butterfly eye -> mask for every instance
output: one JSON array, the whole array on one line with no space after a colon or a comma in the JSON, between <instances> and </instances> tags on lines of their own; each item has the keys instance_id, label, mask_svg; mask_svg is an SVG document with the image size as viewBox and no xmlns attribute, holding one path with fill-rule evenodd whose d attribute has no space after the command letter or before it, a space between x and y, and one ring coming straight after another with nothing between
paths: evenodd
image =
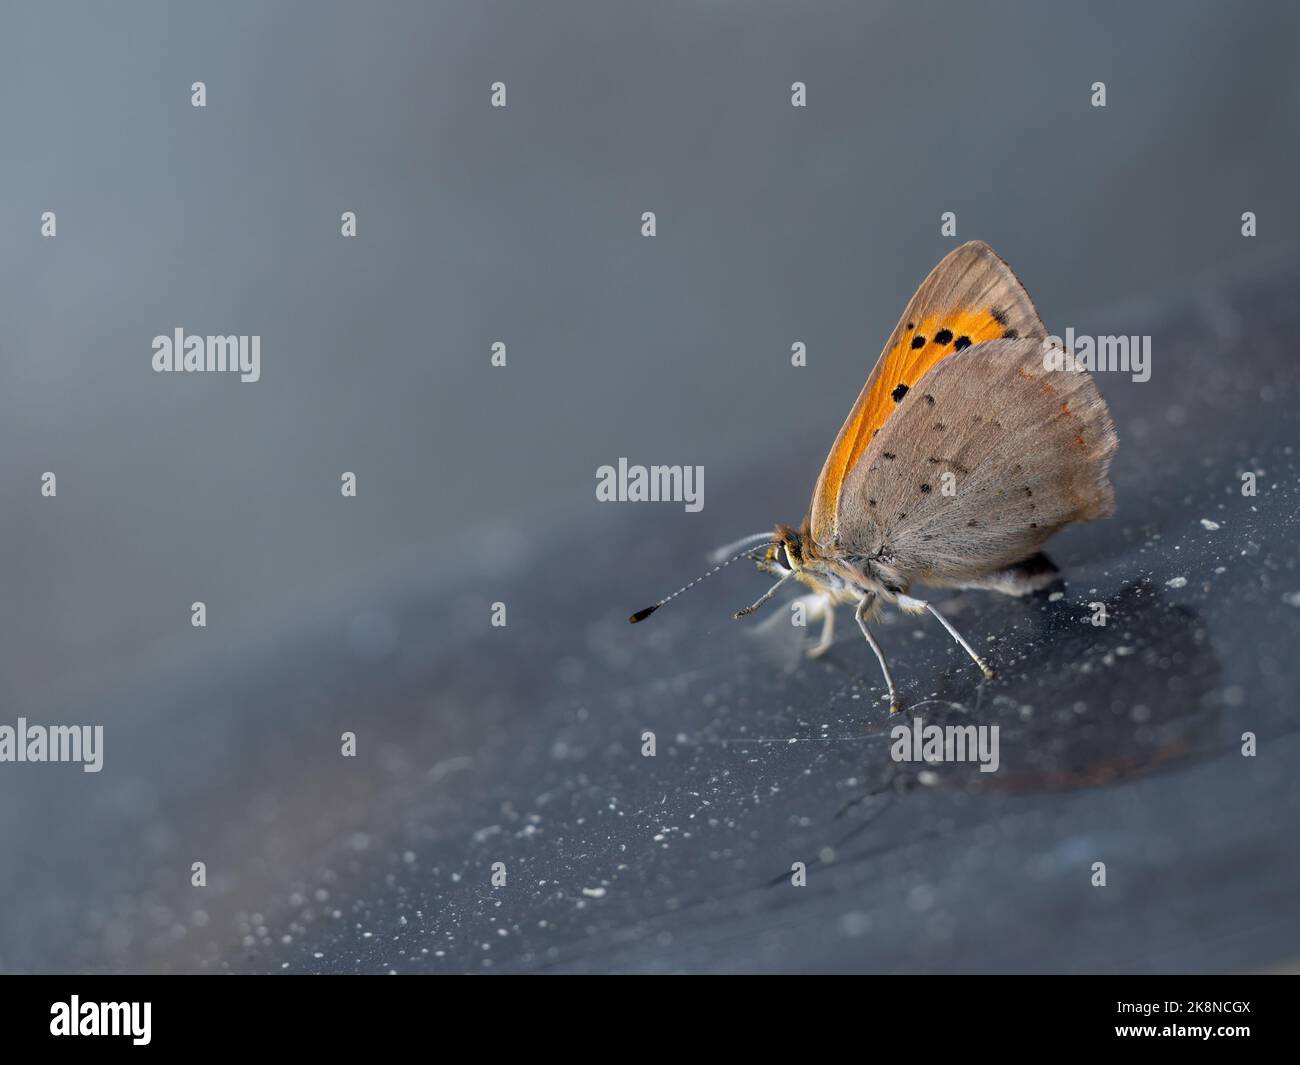
<instances>
[{"instance_id":1,"label":"butterfly eye","mask_svg":"<svg viewBox=\"0 0 1300 1065\"><path fill-rule=\"evenodd\" d=\"M781 549L782 553L784 556L784 565L789 569L793 570L795 567L790 554L788 544L782 544Z\"/></svg>"}]
</instances>

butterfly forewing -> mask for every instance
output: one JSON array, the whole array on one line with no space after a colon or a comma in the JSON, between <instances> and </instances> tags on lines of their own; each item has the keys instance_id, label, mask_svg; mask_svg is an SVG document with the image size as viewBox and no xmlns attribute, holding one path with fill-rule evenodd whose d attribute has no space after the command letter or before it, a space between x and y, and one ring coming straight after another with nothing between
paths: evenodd
<instances>
[{"instance_id":1,"label":"butterfly forewing","mask_svg":"<svg viewBox=\"0 0 1300 1065\"><path fill-rule=\"evenodd\" d=\"M814 492L810 512L811 534L826 549L842 540L843 522L841 518L849 473L860 460L876 433L881 430L924 374L943 361L980 343L1001 338L1044 338L1047 333L1031 301L1009 266L985 242L971 241L954 250L935 267L909 303L837 437L823 467Z\"/></svg>"}]
</instances>

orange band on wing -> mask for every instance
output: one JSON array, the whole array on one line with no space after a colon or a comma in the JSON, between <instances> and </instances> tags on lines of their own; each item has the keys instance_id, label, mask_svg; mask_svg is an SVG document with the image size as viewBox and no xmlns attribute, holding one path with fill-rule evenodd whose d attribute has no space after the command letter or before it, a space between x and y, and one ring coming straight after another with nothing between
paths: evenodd
<instances>
[{"instance_id":1,"label":"orange band on wing","mask_svg":"<svg viewBox=\"0 0 1300 1065\"><path fill-rule=\"evenodd\" d=\"M812 527L813 536L819 543L828 544L834 539L839 496L843 481L892 412L930 369L946 358L979 343L1005 336L1004 322L989 309L962 308L935 314L911 323L900 323L897 341L880 360L836 438L817 485L813 510L820 520Z\"/></svg>"}]
</instances>

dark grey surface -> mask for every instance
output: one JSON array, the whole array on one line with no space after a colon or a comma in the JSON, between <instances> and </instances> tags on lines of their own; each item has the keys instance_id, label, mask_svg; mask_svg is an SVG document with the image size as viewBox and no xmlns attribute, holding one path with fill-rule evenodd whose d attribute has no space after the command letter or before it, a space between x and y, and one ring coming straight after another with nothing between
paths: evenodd
<instances>
[{"instance_id":1,"label":"dark grey surface","mask_svg":"<svg viewBox=\"0 0 1300 1065\"><path fill-rule=\"evenodd\" d=\"M96 780L26 768L37 818L10 819L4 897L23 900L26 920L5 925L5 967L256 972L569 971L1220 971L1296 964L1300 875L1296 652L1300 621L1294 337L1300 327L1294 263L1166 306L1113 317L1117 327L1149 332L1169 374L1154 410L1132 389L1111 396L1123 443L1114 467L1119 517L1065 532L1052 543L1067 578L1063 598L943 597L952 618L991 656L1000 676L983 683L937 626L897 615L879 631L905 695L927 719L1000 724L1003 768L990 778L948 766L926 785L888 759L887 716L874 660L848 624L827 660L807 662L789 625L762 633L728 615L765 583L737 565L640 627L626 625L626 612L700 567L700 538L664 538L650 508L606 529L539 530L511 572L457 572L374 596L361 623L352 608L323 615L313 632L241 649L210 677L124 695L114 708L114 755L138 768ZM753 468L719 475L728 492L761 494L782 518L794 518L804 485ZM494 586L510 588L509 626L491 631L484 621ZM208 861L210 887L188 887L189 861ZM340 731L358 732L361 756L339 758ZM808 887L788 884L791 862L809 863ZM1241 472L1258 471L1258 496L1242 498ZM638 753L643 729L657 732L657 757ZM1240 756L1242 732L1258 734L1259 757ZM1106 862L1109 886L1090 887L1091 863ZM1092 601L1107 603L1110 625L1090 625ZM721 539L727 520L719 507L704 531ZM490 887L491 863L506 864L507 886Z\"/></svg>"}]
</instances>

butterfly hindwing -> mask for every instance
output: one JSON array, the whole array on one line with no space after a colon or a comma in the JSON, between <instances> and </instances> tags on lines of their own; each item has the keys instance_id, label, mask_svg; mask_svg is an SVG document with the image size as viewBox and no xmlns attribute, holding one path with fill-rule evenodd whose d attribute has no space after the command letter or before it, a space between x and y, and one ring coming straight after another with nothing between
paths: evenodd
<instances>
[{"instance_id":1,"label":"butterfly hindwing","mask_svg":"<svg viewBox=\"0 0 1300 1065\"><path fill-rule=\"evenodd\" d=\"M943 361L978 344L1000 338L1044 338L1047 332L1029 297L1009 266L985 243L976 240L960 246L944 258L926 278L906 308L833 445L819 477L810 509L811 533L819 544L828 549L842 539L843 523L840 516L848 476L874 438L925 373Z\"/></svg>"},{"instance_id":2,"label":"butterfly hindwing","mask_svg":"<svg viewBox=\"0 0 1300 1065\"><path fill-rule=\"evenodd\" d=\"M1113 491L1106 472L1118 441L1107 407L1090 375L1083 371L1045 369L1041 341L1000 340L978 345L933 366L906 395L846 478L839 510L841 550L855 555L884 557L901 576L928 584L951 585L976 581L1032 556L1050 535L1065 524L1108 516L1113 510Z\"/></svg>"}]
</instances>

